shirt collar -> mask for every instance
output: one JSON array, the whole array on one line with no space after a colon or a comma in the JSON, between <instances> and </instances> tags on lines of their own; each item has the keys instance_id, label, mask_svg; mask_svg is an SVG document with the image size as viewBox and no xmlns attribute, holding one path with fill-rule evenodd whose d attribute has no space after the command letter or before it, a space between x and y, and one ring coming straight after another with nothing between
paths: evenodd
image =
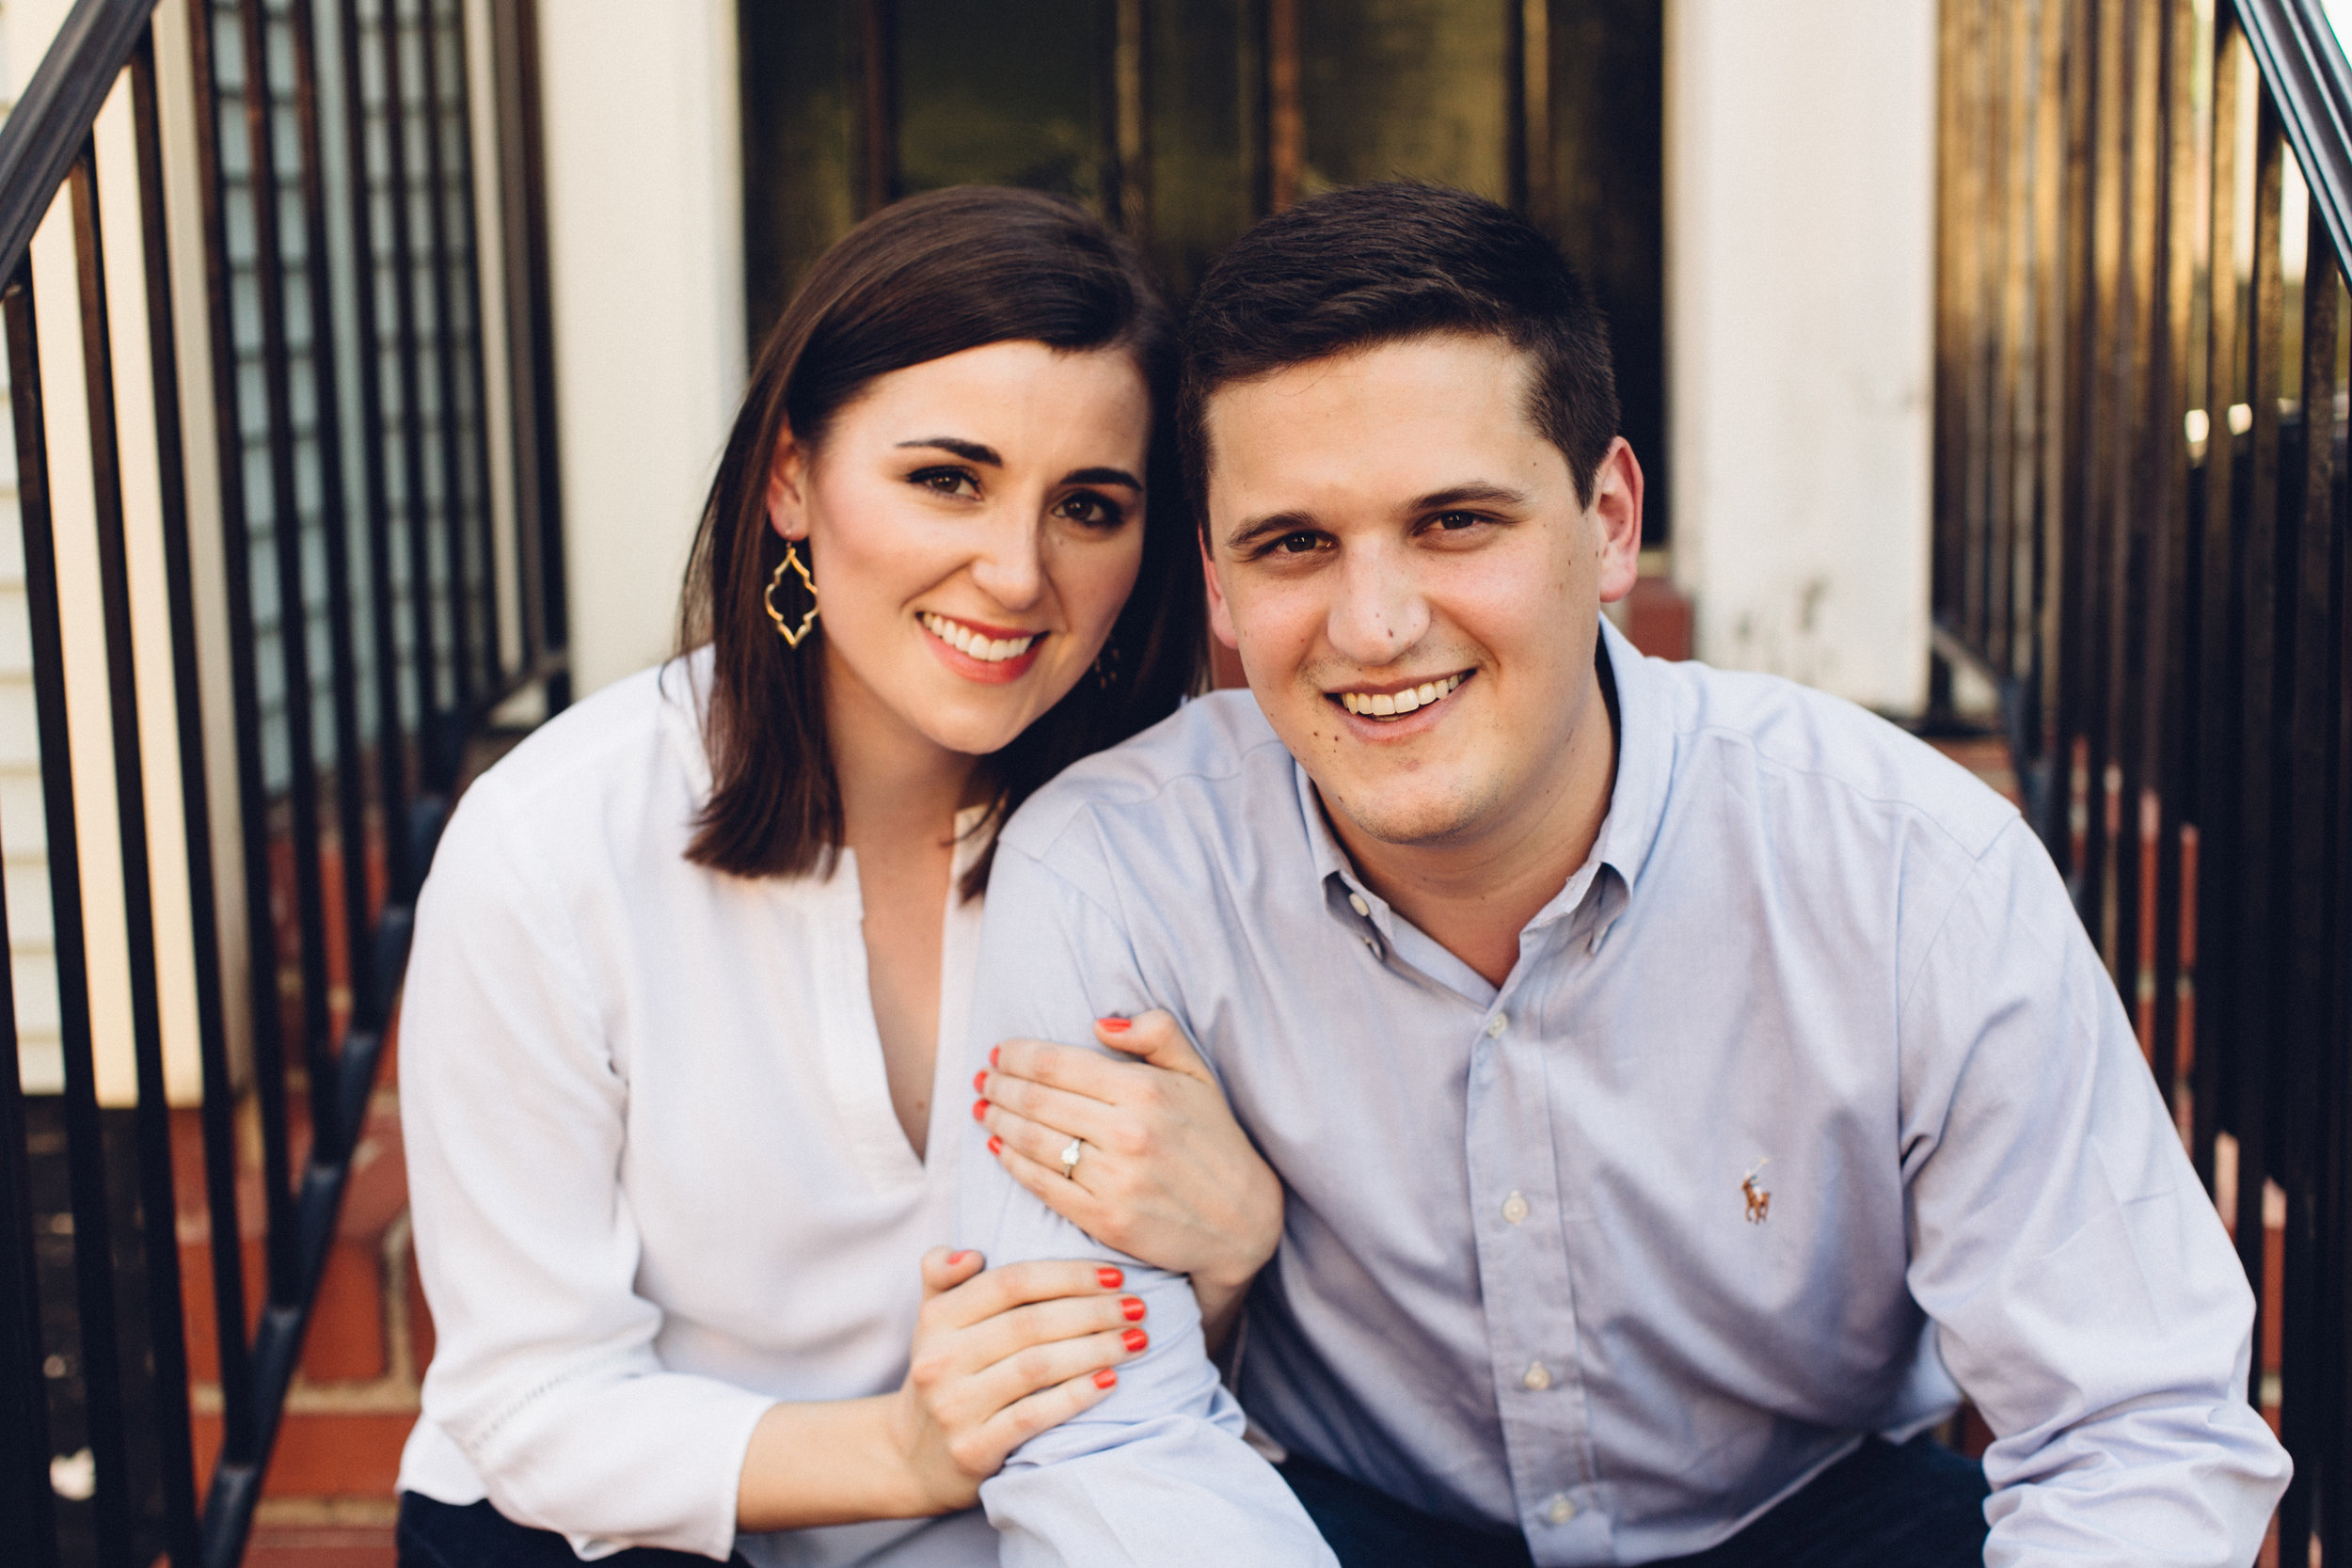
<instances>
[{"instance_id":1,"label":"shirt collar","mask_svg":"<svg viewBox=\"0 0 2352 1568\"><path fill-rule=\"evenodd\" d=\"M1599 880L1606 893L1591 940L1596 949L1631 895L1656 839L1671 775L1673 725L1658 673L1613 624L1602 617L1597 655L1602 680L1613 686L1616 698L1617 758L1610 805L1588 860L1529 925L1533 930L1576 913ZM1396 940L1393 918L1386 903L1363 884L1326 816L1312 780L1294 756L1292 772L1312 866L1335 911L1370 919L1391 946ZM1613 879L1598 879L1597 868L1605 865L1616 873ZM1364 898L1369 912L1354 910L1350 896Z\"/></svg>"}]
</instances>

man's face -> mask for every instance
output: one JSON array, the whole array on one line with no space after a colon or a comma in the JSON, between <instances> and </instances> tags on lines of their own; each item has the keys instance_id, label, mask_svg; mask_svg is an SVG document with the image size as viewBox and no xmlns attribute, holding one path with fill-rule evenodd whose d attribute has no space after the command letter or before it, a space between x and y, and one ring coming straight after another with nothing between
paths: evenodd
<instances>
[{"instance_id":1,"label":"man's face","mask_svg":"<svg viewBox=\"0 0 2352 1568\"><path fill-rule=\"evenodd\" d=\"M1621 440L1599 467L1592 505L1581 505L1566 460L1527 418L1528 360L1502 339L1447 334L1406 341L1290 368L1215 392L1207 405L1210 597L1215 633L1238 652L1253 695L1333 812L1369 838L1394 845L1467 846L1512 823L1540 817L1564 784L1570 740L1586 722L1605 726L1595 673L1597 606L1631 590L1639 545L1641 470Z\"/></svg>"}]
</instances>

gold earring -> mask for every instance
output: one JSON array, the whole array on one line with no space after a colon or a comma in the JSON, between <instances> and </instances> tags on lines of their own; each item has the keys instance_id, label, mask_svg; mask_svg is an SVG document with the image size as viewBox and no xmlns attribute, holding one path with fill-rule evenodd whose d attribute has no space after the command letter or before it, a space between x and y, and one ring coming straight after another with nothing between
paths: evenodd
<instances>
[{"instance_id":1,"label":"gold earring","mask_svg":"<svg viewBox=\"0 0 2352 1568\"><path fill-rule=\"evenodd\" d=\"M796 649L811 629L818 615L817 588L807 568L798 557L796 544L788 541L787 556L779 563L763 594L763 604L787 646ZM799 575L812 600L811 606L803 617L797 628L788 626L786 617L775 606L772 594L783 582L787 568Z\"/></svg>"}]
</instances>

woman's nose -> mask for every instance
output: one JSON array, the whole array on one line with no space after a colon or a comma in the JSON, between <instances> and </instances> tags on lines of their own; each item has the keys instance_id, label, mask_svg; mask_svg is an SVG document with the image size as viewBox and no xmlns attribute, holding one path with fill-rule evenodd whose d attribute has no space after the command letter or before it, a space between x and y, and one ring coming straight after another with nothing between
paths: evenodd
<instances>
[{"instance_id":1,"label":"woman's nose","mask_svg":"<svg viewBox=\"0 0 2352 1568\"><path fill-rule=\"evenodd\" d=\"M1008 610L1023 610L1036 602L1044 588L1045 574L1041 530L1034 527L1009 523L991 531L986 546L973 560L970 569L976 583Z\"/></svg>"}]
</instances>

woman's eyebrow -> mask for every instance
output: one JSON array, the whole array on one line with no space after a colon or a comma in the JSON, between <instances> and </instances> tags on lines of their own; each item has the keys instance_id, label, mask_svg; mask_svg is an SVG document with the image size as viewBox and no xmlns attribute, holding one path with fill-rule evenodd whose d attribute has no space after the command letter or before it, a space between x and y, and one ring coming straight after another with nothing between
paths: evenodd
<instances>
[{"instance_id":1,"label":"woman's eyebrow","mask_svg":"<svg viewBox=\"0 0 2352 1568\"><path fill-rule=\"evenodd\" d=\"M1089 484L1123 486L1141 494L1145 488L1142 483L1127 471L1112 467L1088 467L1071 471L1061 483L1066 485Z\"/></svg>"},{"instance_id":2,"label":"woman's eyebrow","mask_svg":"<svg viewBox=\"0 0 2352 1568\"><path fill-rule=\"evenodd\" d=\"M935 448L948 451L973 462L994 467L1003 467L1003 459L995 450L986 445L955 437L942 436L905 441L897 444L900 449L920 448Z\"/></svg>"}]
</instances>

